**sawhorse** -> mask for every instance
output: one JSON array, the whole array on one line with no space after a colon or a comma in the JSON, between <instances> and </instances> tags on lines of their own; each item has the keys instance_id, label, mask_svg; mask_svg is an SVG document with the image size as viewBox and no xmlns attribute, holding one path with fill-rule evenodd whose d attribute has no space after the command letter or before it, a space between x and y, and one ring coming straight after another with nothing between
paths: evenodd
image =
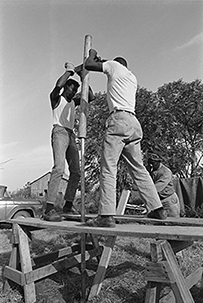
<instances>
[{"instance_id":1,"label":"sawhorse","mask_svg":"<svg viewBox=\"0 0 203 303\"><path fill-rule=\"evenodd\" d=\"M31 239L31 233L29 232L29 228L24 228L17 224L13 224L12 237L12 249L10 257L9 265L4 268L4 275L6 279L4 285L4 291L8 290L12 281L23 287L25 303L32 303L36 302L35 282L39 280L55 273L65 268L68 269L78 266L81 262L81 257L80 248L74 252L72 247L67 247L51 253L32 259L31 257L29 243ZM95 257L100 261L98 270L95 279L97 281L99 277L99 288L100 290L106 270L103 270L103 263L107 269L116 238L117 237L108 237L107 245L104 249L105 253L103 256L103 246L100 246L96 235L90 234L90 236L92 243L92 247L88 247L88 250L85 251L85 262ZM124 213L126 204L129 197L130 192L124 190L121 195L117 209L117 214L121 215ZM50 263L44 266L44 262Z\"/></svg>"},{"instance_id":2,"label":"sawhorse","mask_svg":"<svg viewBox=\"0 0 203 303\"><path fill-rule=\"evenodd\" d=\"M185 278L184 278L174 253L180 251L189 246L194 242L187 242L165 241L156 241L156 243L151 243L151 261L146 264L146 269L147 288L146 292L145 303L195 303L189 289L199 281L201 281L201 288L203 288L203 268L200 267L194 272ZM160 296L161 292L161 288L164 283L170 286L171 290L169 293L161 298Z\"/></svg>"},{"instance_id":3,"label":"sawhorse","mask_svg":"<svg viewBox=\"0 0 203 303\"><path fill-rule=\"evenodd\" d=\"M184 279L177 262L175 253L191 244L185 241L203 241L203 224L202 219L182 218L176 218L163 221L155 220L157 225L151 225L153 219L145 218L135 218L138 224L117 224L115 228L104 228L100 227L96 228L85 226L81 223L68 221L56 222L48 222L37 219L26 218L28 219L10 220L13 225L13 245L9 265L5 267L4 276L7 280L5 284L5 288L12 280L24 288L25 300L26 303L36 303L35 282L57 272L62 269L75 267L81 265L81 256L80 251L72 251L71 247L66 247L55 252L32 259L30 254L29 245L29 229L58 228L66 230L73 233L92 235L96 245L85 251L85 261L94 258L100 259L94 279L93 284L90 290L89 300L98 294L101 288L117 236L124 237L149 238L156 241L151 244L151 261L147 265L146 275L147 283L147 287L145 303L152 303L163 302L160 298L160 293L161 285L165 283L170 284L172 291L167 302L180 303L194 303L189 288L200 280L203 272L201 267L194 273ZM101 235L107 238L104 247L98 245L98 239ZM180 244L181 240L185 246L177 248L175 244Z\"/></svg>"}]
</instances>

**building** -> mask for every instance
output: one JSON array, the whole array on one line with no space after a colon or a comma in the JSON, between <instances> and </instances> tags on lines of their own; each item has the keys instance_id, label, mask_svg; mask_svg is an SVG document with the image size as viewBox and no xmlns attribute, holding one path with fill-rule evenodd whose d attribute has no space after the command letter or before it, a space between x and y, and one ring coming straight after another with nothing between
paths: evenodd
<instances>
[{"instance_id":1,"label":"building","mask_svg":"<svg viewBox=\"0 0 203 303\"><path fill-rule=\"evenodd\" d=\"M43 175L31 182L30 181L29 188L29 195L32 197L44 197L46 194L48 187L48 183L50 178L51 172L47 172L47 173ZM64 174L59 187L58 194L60 195L64 195L66 190L67 184L69 178L67 174Z\"/></svg>"}]
</instances>

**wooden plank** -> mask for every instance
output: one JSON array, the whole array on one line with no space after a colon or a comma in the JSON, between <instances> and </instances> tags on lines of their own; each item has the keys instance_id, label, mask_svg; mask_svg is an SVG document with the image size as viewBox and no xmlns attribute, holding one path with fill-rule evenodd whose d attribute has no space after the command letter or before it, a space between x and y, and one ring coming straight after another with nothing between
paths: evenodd
<instances>
[{"instance_id":1,"label":"wooden plank","mask_svg":"<svg viewBox=\"0 0 203 303\"><path fill-rule=\"evenodd\" d=\"M121 196L119 200L118 206L116 212L117 216L118 214L119 216L124 214L127 202L129 198L131 192L130 190L126 190L124 189L121 194Z\"/></svg>"},{"instance_id":2,"label":"wooden plank","mask_svg":"<svg viewBox=\"0 0 203 303\"><path fill-rule=\"evenodd\" d=\"M4 269L3 276L8 279L18 284L19 285L24 286L25 284L24 274L23 274L18 270L15 269L8 266L5 266Z\"/></svg>"},{"instance_id":3,"label":"wooden plank","mask_svg":"<svg viewBox=\"0 0 203 303\"><path fill-rule=\"evenodd\" d=\"M185 278L186 284L189 289L191 288L200 281L201 278L203 273L203 267L201 267L197 269Z\"/></svg>"},{"instance_id":4,"label":"wooden plank","mask_svg":"<svg viewBox=\"0 0 203 303\"><path fill-rule=\"evenodd\" d=\"M22 273L26 274L28 272L32 271L31 257L30 254L28 239L28 237L21 227L17 225L17 227L19 238L19 251L20 255L21 269ZM36 302L36 295L34 282L29 284L25 284L24 287L24 291L25 303L32 303Z\"/></svg>"},{"instance_id":5,"label":"wooden plank","mask_svg":"<svg viewBox=\"0 0 203 303\"><path fill-rule=\"evenodd\" d=\"M188 288L190 289L196 284L199 282L202 276L203 270L202 266L195 271L193 272L185 278L185 282ZM160 303L176 303L176 300L172 290L167 294L167 295L162 298L161 297Z\"/></svg>"},{"instance_id":6,"label":"wooden plank","mask_svg":"<svg viewBox=\"0 0 203 303\"><path fill-rule=\"evenodd\" d=\"M183 276L173 252L173 251L170 245L167 241L163 241L161 245L164 254L167 262L166 265L166 269L168 272L169 279L171 280L171 286L178 303L195 303L189 290L186 284Z\"/></svg>"},{"instance_id":7,"label":"wooden plank","mask_svg":"<svg viewBox=\"0 0 203 303\"><path fill-rule=\"evenodd\" d=\"M61 258L69 255L73 253L72 248L70 247L67 247L60 249L56 251L48 253L47 254L35 257L32 260L32 266L39 266L41 264L46 263L50 262L49 263Z\"/></svg>"},{"instance_id":8,"label":"wooden plank","mask_svg":"<svg viewBox=\"0 0 203 303\"><path fill-rule=\"evenodd\" d=\"M203 218L193 218L179 217L177 218L173 217L169 217L165 220L163 220L148 218L146 216L138 215L122 215L116 214L115 218L120 220L127 221L131 221L135 223L147 224L166 225L168 226L172 225L179 226L203 226ZM39 219L39 218L19 218L15 219L10 219L6 221L9 223L18 223L19 220L21 223L24 219L26 223L27 220L38 220L43 222L47 222L49 221L44 221ZM70 218L74 219L70 221L78 222L77 221L77 216L81 221L81 216L79 215L70 215ZM88 214L87 213L86 218L87 219L93 218L97 216L97 214ZM61 222L68 222L65 220Z\"/></svg>"},{"instance_id":9,"label":"wooden plank","mask_svg":"<svg viewBox=\"0 0 203 303\"><path fill-rule=\"evenodd\" d=\"M19 262L18 253L18 249L17 244L13 244L12 247L12 249L9 262L9 267L14 268L12 269L17 269L17 265ZM6 279L3 286L3 292L7 292L10 288L10 281ZM12 280L11 278L10 280Z\"/></svg>"},{"instance_id":10,"label":"wooden plank","mask_svg":"<svg viewBox=\"0 0 203 303\"><path fill-rule=\"evenodd\" d=\"M121 214L123 215L116 214L115 218L117 221L124 222L126 221L131 222L142 224L160 225L164 225L171 226L169 225L176 226L203 226L203 218L197 218L177 217L178 218L173 217L169 217L165 220L154 219L152 218L147 218L146 215L133 215ZM77 221L81 221L81 215L67 215L66 217L68 220ZM85 216L86 220L93 218L97 216L97 214L86 214ZM126 193L126 197L127 199L127 195Z\"/></svg>"},{"instance_id":11,"label":"wooden plank","mask_svg":"<svg viewBox=\"0 0 203 303\"><path fill-rule=\"evenodd\" d=\"M166 261L162 261L158 263L150 262L146 263L146 270L145 272L147 281L152 281L162 283L169 283L170 281L167 273L165 269L166 263Z\"/></svg>"},{"instance_id":12,"label":"wooden plank","mask_svg":"<svg viewBox=\"0 0 203 303\"><path fill-rule=\"evenodd\" d=\"M145 297L145 301L143 302L148 303L159 303L160 292L161 290L161 285L160 283L148 281L147 286L146 294Z\"/></svg>"},{"instance_id":13,"label":"wooden plank","mask_svg":"<svg viewBox=\"0 0 203 303\"><path fill-rule=\"evenodd\" d=\"M124 221L128 220L132 222L143 224L159 225L176 226L203 226L203 218L197 218L175 217L169 217L165 220L163 220L148 218L144 215L125 215L121 216L117 215L114 217L119 220Z\"/></svg>"},{"instance_id":14,"label":"wooden plank","mask_svg":"<svg viewBox=\"0 0 203 303\"><path fill-rule=\"evenodd\" d=\"M182 251L182 250L187 248L193 244L193 241L180 241L168 240L168 241L172 248L174 253L176 253L180 251Z\"/></svg>"},{"instance_id":15,"label":"wooden plank","mask_svg":"<svg viewBox=\"0 0 203 303\"><path fill-rule=\"evenodd\" d=\"M26 273L25 276L25 280L27 284L29 284L35 281L39 280L48 276L56 273L61 270L66 268L67 269L75 267L80 265L81 263L81 254L79 254L68 258L66 257L55 261L50 264L44 266ZM85 261L87 261L96 256L101 255L101 253L103 249L103 247L98 248L100 249L94 249L85 253Z\"/></svg>"},{"instance_id":16,"label":"wooden plank","mask_svg":"<svg viewBox=\"0 0 203 303\"><path fill-rule=\"evenodd\" d=\"M10 220L10 223L15 223L20 224L23 226L31 226L43 228L60 228L71 232L93 234L97 235L110 236L135 237L142 238L150 238L164 240L194 241L203 240L203 228L198 226L179 226L177 229L177 226L160 226L156 225L154 226L138 224L117 224L115 228L94 227L90 227L78 222L73 221L51 222L45 221L35 218L26 218L22 219L14 219Z\"/></svg>"},{"instance_id":17,"label":"wooden plank","mask_svg":"<svg viewBox=\"0 0 203 303\"><path fill-rule=\"evenodd\" d=\"M108 267L113 249L116 240L116 236L111 236L107 238L104 248L98 267L90 292L88 296L88 300L92 298L99 293L105 276L106 270ZM125 209L126 204L128 200L130 193L131 192L127 191L123 190L117 208L116 213L119 215L123 214ZM92 234L94 233L89 232Z\"/></svg>"},{"instance_id":18,"label":"wooden plank","mask_svg":"<svg viewBox=\"0 0 203 303\"><path fill-rule=\"evenodd\" d=\"M19 239L18 234L16 230L16 224L13 224L12 229L12 239L11 237L12 245L12 250L10 256L9 263L9 267L14 268L12 269L17 269L17 265L19 264L19 254L18 247ZM7 292L10 288L10 281L7 279L6 279L3 286L3 292Z\"/></svg>"},{"instance_id":19,"label":"wooden plank","mask_svg":"<svg viewBox=\"0 0 203 303\"><path fill-rule=\"evenodd\" d=\"M104 248L96 274L88 297L90 300L100 292L105 275L110 259L113 249L116 239L116 237L108 237L106 242Z\"/></svg>"}]
</instances>

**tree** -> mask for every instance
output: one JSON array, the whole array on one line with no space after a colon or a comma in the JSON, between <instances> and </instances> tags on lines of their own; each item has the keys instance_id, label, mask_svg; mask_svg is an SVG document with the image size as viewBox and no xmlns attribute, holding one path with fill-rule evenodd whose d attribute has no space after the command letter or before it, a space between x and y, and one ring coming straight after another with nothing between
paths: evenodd
<instances>
[{"instance_id":1,"label":"tree","mask_svg":"<svg viewBox=\"0 0 203 303\"><path fill-rule=\"evenodd\" d=\"M198 175L202 175L203 171L199 164L202 157L203 145L202 128L203 130L203 86L200 80L196 80L188 84L181 79L180 80L164 85L158 89L157 94L158 102L159 122L161 125L161 134L160 138L165 142L168 159L168 163L174 173L175 173L180 177L193 177ZM201 156L197 158L197 153L201 152Z\"/></svg>"},{"instance_id":2,"label":"tree","mask_svg":"<svg viewBox=\"0 0 203 303\"><path fill-rule=\"evenodd\" d=\"M141 143L144 161L148 151L154 147L159 147L163 152L165 158L165 162L178 177L190 177L203 175L203 171L199 163L201 159L203 151L203 139L202 135L203 121L203 86L200 80L196 80L190 83L186 83L182 79L163 85L154 93L147 89L138 87L136 98L136 107L135 109L136 115L141 124L143 131L143 139ZM97 93L95 102L89 103L87 127L87 136L85 146L85 172L86 192L95 187L99 181L100 159L103 138L105 130L105 122L109 114L106 98L106 93ZM131 180L124 162L121 157L118 164L117 184L118 194L125 187L131 186Z\"/></svg>"}]
</instances>

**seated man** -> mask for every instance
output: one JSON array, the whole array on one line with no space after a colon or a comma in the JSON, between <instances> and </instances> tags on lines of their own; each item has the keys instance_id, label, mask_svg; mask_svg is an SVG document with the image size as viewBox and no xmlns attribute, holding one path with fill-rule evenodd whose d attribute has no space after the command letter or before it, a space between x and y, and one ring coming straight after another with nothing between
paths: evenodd
<instances>
[{"instance_id":1,"label":"seated man","mask_svg":"<svg viewBox=\"0 0 203 303\"><path fill-rule=\"evenodd\" d=\"M170 217L180 217L180 204L179 199L175 191L172 179L172 174L171 170L162 163L162 158L159 151L154 150L153 152L149 154L148 159L148 170L153 180L161 201L164 209L167 211L167 216Z\"/></svg>"}]
</instances>

